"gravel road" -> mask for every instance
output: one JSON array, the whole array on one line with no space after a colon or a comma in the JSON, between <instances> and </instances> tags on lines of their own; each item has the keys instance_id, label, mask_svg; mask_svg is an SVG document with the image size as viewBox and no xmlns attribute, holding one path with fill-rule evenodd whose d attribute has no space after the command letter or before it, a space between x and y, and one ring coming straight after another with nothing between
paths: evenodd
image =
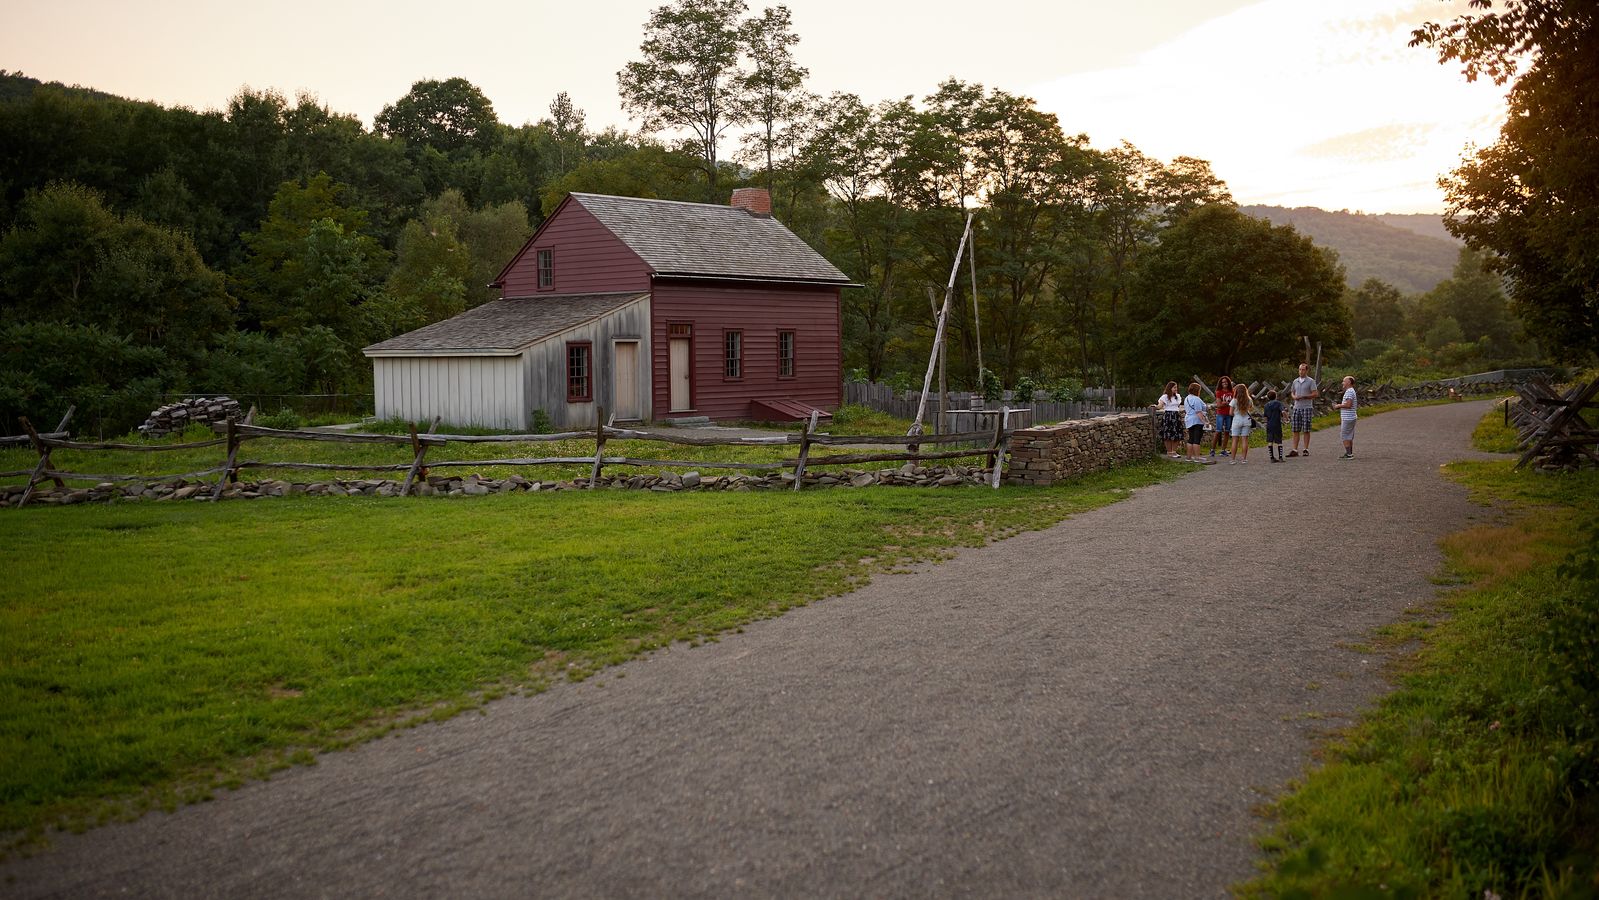
<instances>
[{"instance_id":1,"label":"gravel road","mask_svg":"<svg viewBox=\"0 0 1599 900\"><path fill-rule=\"evenodd\" d=\"M672 648L595 678L375 741L201 804L60 839L47 852L0 866L0 895L24 897L675 896L988 896L1217 897L1254 870L1255 808L1307 767L1315 738L1370 703L1384 688L1379 659L1354 649L1374 629L1433 597L1439 537L1485 514L1436 468L1463 455L1485 401L1410 409L1361 420L1355 461L1338 461L1336 431L1317 434L1313 456L1272 465L1259 450L1247 465L1204 467L1114 505L823 601L698 648ZM1240 563L1230 546L1280 539L1281 559Z\"/></svg>"}]
</instances>

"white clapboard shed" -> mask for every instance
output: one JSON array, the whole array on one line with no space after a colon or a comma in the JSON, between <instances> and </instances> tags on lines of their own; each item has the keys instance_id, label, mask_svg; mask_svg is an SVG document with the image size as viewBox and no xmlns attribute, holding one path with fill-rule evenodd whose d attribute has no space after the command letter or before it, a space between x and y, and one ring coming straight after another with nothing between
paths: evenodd
<instances>
[{"instance_id":1,"label":"white clapboard shed","mask_svg":"<svg viewBox=\"0 0 1599 900\"><path fill-rule=\"evenodd\" d=\"M594 427L598 406L622 421L644 418L650 396L650 295L642 291L496 300L445 320L364 348L364 354L373 361L376 416L421 422L438 417L448 424L519 430L530 429L535 409L545 411L553 424L563 429Z\"/></svg>"}]
</instances>

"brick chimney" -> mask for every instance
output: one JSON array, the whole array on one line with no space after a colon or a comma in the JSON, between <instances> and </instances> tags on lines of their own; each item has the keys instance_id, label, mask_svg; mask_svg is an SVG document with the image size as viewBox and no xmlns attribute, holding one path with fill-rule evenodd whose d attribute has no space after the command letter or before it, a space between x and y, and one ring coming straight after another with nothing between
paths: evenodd
<instances>
[{"instance_id":1,"label":"brick chimney","mask_svg":"<svg viewBox=\"0 0 1599 900\"><path fill-rule=\"evenodd\" d=\"M742 209L751 214L760 217L771 217L771 200L769 192L763 188L746 187L736 189L732 192L730 206Z\"/></svg>"}]
</instances>

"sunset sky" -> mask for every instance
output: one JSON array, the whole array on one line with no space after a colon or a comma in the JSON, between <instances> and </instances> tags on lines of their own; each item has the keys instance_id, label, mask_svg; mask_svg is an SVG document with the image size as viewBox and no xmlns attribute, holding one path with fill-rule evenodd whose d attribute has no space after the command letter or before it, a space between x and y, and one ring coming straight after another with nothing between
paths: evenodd
<instances>
[{"instance_id":1,"label":"sunset sky","mask_svg":"<svg viewBox=\"0 0 1599 900\"><path fill-rule=\"evenodd\" d=\"M1491 143L1502 117L1503 91L1489 83L1470 84L1426 49L1406 47L1410 29L1424 20L1450 19L1465 3L1434 0L1139 0L868 3L857 0L791 0L799 61L812 71L807 87L817 93L848 90L869 101L930 93L943 78L955 77L1033 97L1071 133L1087 133L1094 147L1109 148L1125 139L1158 159L1185 155L1209 159L1240 202L1384 212L1442 212L1437 176L1456 165L1467 143ZM659 0L593 0L587 3L486 0L453 6L410 0L286 0L251 6L202 0L58 0L50 3L10 0L0 7L0 68L45 80L89 86L124 96L203 110L219 108L242 87L314 93L324 104L367 121L419 79L461 76L482 88L503 121L517 125L544 117L553 95L564 89L587 114L589 127L631 126L617 99L616 72L637 55L644 22Z\"/></svg>"}]
</instances>

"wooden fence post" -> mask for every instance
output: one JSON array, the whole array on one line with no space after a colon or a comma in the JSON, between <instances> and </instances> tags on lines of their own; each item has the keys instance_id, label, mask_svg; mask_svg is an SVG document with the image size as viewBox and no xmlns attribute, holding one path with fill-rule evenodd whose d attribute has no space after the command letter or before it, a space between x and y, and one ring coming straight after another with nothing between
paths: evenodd
<instances>
[{"instance_id":1,"label":"wooden fence post","mask_svg":"<svg viewBox=\"0 0 1599 900\"><path fill-rule=\"evenodd\" d=\"M605 431L605 424L606 420L604 408L601 406L597 408L596 425L596 450L588 486L589 491L595 489L601 471L604 445L606 440Z\"/></svg>"},{"instance_id":2,"label":"wooden fence post","mask_svg":"<svg viewBox=\"0 0 1599 900\"><path fill-rule=\"evenodd\" d=\"M413 461L402 487L401 496L408 495L415 479L419 477L426 478L427 470L423 463L429 445L420 443L414 422L408 425L411 444L413 451ZM435 416L426 434L434 434L441 421L441 416Z\"/></svg>"},{"instance_id":3,"label":"wooden fence post","mask_svg":"<svg viewBox=\"0 0 1599 900\"><path fill-rule=\"evenodd\" d=\"M819 417L819 411L813 408L811 415L805 427L803 434L795 471L794 491L799 491L801 488L810 448L811 436L817 425Z\"/></svg>"},{"instance_id":4,"label":"wooden fence post","mask_svg":"<svg viewBox=\"0 0 1599 900\"><path fill-rule=\"evenodd\" d=\"M42 439L26 417L19 417L19 421L27 432L36 450L40 455L40 459L33 472L18 504L19 508L26 505L43 473L47 470L49 463L50 448L44 444ZM57 433L64 432L75 412L75 405L69 407L55 430ZM65 488L65 482L60 477L50 476L58 487Z\"/></svg>"},{"instance_id":5,"label":"wooden fence post","mask_svg":"<svg viewBox=\"0 0 1599 900\"><path fill-rule=\"evenodd\" d=\"M996 444L997 452L991 467L991 488L996 489L1000 488L1001 475L1009 439L1008 432L1010 410L1008 406L1002 406L999 427L996 434L1000 436Z\"/></svg>"},{"instance_id":6,"label":"wooden fence post","mask_svg":"<svg viewBox=\"0 0 1599 900\"><path fill-rule=\"evenodd\" d=\"M225 463L213 491L212 496L213 501L219 501L226 484L237 481L237 471L235 467L236 458L240 443L236 420L230 416L226 422L227 450Z\"/></svg>"}]
</instances>

